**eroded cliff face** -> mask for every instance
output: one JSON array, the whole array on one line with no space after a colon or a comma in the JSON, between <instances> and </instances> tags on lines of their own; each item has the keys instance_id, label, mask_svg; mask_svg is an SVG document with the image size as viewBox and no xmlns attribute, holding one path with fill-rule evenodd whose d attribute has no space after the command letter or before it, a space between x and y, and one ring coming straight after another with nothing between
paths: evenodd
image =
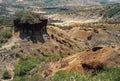
<instances>
[{"instance_id":1,"label":"eroded cliff face","mask_svg":"<svg viewBox=\"0 0 120 81\"><path fill-rule=\"evenodd\" d=\"M37 18L39 19L30 19L22 20L18 19L14 20L14 25L15 31L19 31L25 33L38 34L48 33L47 32L47 28L46 28L48 21L47 19L41 19Z\"/></svg>"}]
</instances>

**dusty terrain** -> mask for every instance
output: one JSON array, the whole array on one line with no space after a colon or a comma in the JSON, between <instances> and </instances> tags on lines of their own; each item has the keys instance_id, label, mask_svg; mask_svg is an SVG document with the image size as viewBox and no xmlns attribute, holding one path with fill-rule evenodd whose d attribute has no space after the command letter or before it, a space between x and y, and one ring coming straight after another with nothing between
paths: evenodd
<instances>
[{"instance_id":1,"label":"dusty terrain","mask_svg":"<svg viewBox=\"0 0 120 81\"><path fill-rule=\"evenodd\" d=\"M85 70L84 69L82 66L82 64L89 64L94 63L90 66L93 66L100 63L109 66L118 66L120 63L119 58L120 50L120 46L119 37L117 37L115 32L120 30L119 27L114 29L113 27L109 28L105 27L104 29L100 28L95 29L97 28L85 27L74 27L69 30L64 30L54 26L49 26L47 27L48 33L48 35L44 35L40 36L37 37L38 40L37 43L33 43L33 38L29 39L30 38L25 38L23 39L21 38L19 33L14 33L13 37L5 44L0 48L1 58L1 65L0 67L2 70L3 73L6 69L13 75L14 73L13 71L15 66L19 59L19 58L16 57L16 53L20 53L25 54L25 58L27 56L32 56L36 55L40 57L45 57L52 53L56 55L65 55L62 57L66 57L67 58L60 59L56 59L56 61L54 62L48 62L46 66L49 67L46 71L49 70L51 75L51 72L53 75L56 71L63 70L67 70L71 71L72 70L76 70L81 72ZM100 47L100 49L96 50L94 50L94 47ZM92 69L90 69L90 73ZM2 72L1 75L2 77ZM112 29L112 33L111 31Z\"/></svg>"},{"instance_id":2,"label":"dusty terrain","mask_svg":"<svg viewBox=\"0 0 120 81\"><path fill-rule=\"evenodd\" d=\"M98 68L97 67L98 66L101 64L108 66L113 66L111 67L118 66L119 66L120 62L119 57L120 59L120 53L119 55L120 51L120 47L97 47L95 48L94 48L90 50L75 54L67 57L63 59L56 62L53 62L49 63L49 65L53 73L60 70L69 70L67 71L75 70L79 72L82 72L88 70L89 72L92 71L93 71ZM87 68L86 70L85 67L84 68L83 64L86 64L86 68ZM95 67L97 68L90 68L91 65L91 67Z\"/></svg>"},{"instance_id":3,"label":"dusty terrain","mask_svg":"<svg viewBox=\"0 0 120 81\"><path fill-rule=\"evenodd\" d=\"M81 10L82 8L79 10L71 10L75 8L71 8L70 7L70 11L66 12L57 12L56 14L52 14L55 12L50 12L49 16L47 13L46 17L48 17L50 22L48 26L47 27L47 34L38 35L29 37L25 33L21 34L18 31L17 33L13 32L11 38L7 39L8 41L3 44L0 48L0 80L3 80L3 75L6 70L11 74L11 78L6 81L10 81L16 76L15 71L16 67L21 69L23 70L23 74L22 77L24 77L35 75L39 74L40 75L46 78L46 77L50 76L58 71L63 70L70 71L75 70L78 72L88 72L93 73L96 71L101 70L104 66L111 67L119 66L120 64L120 59L119 61L120 55L120 30L119 13L118 13L111 18L105 18L104 15L99 15L99 11L104 7L99 6L99 8L92 7L88 8L83 8L86 10ZM31 65L31 57L33 57L32 59L37 57L37 60L38 64L34 63L37 67L32 67L32 70L30 67L24 65L24 61L29 60ZM30 68L30 71L28 71L24 74L24 67L26 71L26 66L28 70ZM22 58L23 65L23 67L21 63L21 66L20 63ZM42 70L38 67L43 67ZM17 75L17 77L21 77L22 76ZM4 29L0 29L1 32ZM53 58L49 60L48 58L52 58L51 57ZM59 22L54 22L54 21L58 21ZM42 57L42 61L40 60ZM43 65L39 64L43 63Z\"/></svg>"}]
</instances>

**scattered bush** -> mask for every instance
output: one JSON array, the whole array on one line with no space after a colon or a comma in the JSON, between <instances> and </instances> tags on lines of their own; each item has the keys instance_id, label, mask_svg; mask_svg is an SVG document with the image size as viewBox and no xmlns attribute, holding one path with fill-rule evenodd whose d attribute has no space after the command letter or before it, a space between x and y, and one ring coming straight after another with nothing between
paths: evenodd
<instances>
[{"instance_id":1,"label":"scattered bush","mask_svg":"<svg viewBox=\"0 0 120 81\"><path fill-rule=\"evenodd\" d=\"M119 9L120 5L119 3L117 4L107 5L105 8L106 11L105 16L106 17L112 18L110 17L112 17L119 12L120 12L120 7Z\"/></svg>"},{"instance_id":2,"label":"scattered bush","mask_svg":"<svg viewBox=\"0 0 120 81\"><path fill-rule=\"evenodd\" d=\"M4 17L0 17L0 26L4 25L7 26L13 26L13 22L10 18Z\"/></svg>"},{"instance_id":3,"label":"scattered bush","mask_svg":"<svg viewBox=\"0 0 120 81\"><path fill-rule=\"evenodd\" d=\"M23 5L13 5L11 6L15 8L22 9L23 11L24 7Z\"/></svg>"},{"instance_id":4,"label":"scattered bush","mask_svg":"<svg viewBox=\"0 0 120 81\"><path fill-rule=\"evenodd\" d=\"M1 33L0 34L0 40L3 39L8 38L9 39L12 35L12 28L10 29L8 29L4 31Z\"/></svg>"},{"instance_id":5,"label":"scattered bush","mask_svg":"<svg viewBox=\"0 0 120 81\"><path fill-rule=\"evenodd\" d=\"M54 75L50 77L46 78L43 75L42 77L42 72L45 68L45 63L49 61L49 62L52 61L56 60L58 58L62 58L58 56L60 55L54 55L50 53L50 54L45 57L32 56L31 58L30 56L28 57L29 56L25 57L21 56L21 54L18 54L18 56L20 59L19 63L18 64L15 69L15 75L13 81L119 81L120 77L119 74L120 76L120 67L110 68L105 68L101 71L98 73L97 71L96 75L86 74L81 74L75 71L59 71ZM36 74L36 72L37 70L38 74ZM40 70L41 74L39 72ZM34 69L38 69L36 70Z\"/></svg>"},{"instance_id":6,"label":"scattered bush","mask_svg":"<svg viewBox=\"0 0 120 81\"><path fill-rule=\"evenodd\" d=\"M17 52L16 57L20 59L18 65L16 66L14 71L15 73L13 81L37 81L37 79L42 79L41 73L40 75L37 75L33 77L34 73L31 73L33 71L34 72L34 69L37 69L35 68L39 69L39 70L44 68L43 65L44 67L43 63L44 64L43 62L47 61L47 58L41 58L37 56L34 56L30 57L32 56L23 57L23 55L19 53L18 54Z\"/></svg>"},{"instance_id":7,"label":"scattered bush","mask_svg":"<svg viewBox=\"0 0 120 81\"><path fill-rule=\"evenodd\" d=\"M5 43L6 43L8 39L12 37L12 29L6 29L8 30L4 30L4 31L0 33L0 48L4 42Z\"/></svg>"},{"instance_id":8,"label":"scattered bush","mask_svg":"<svg viewBox=\"0 0 120 81\"><path fill-rule=\"evenodd\" d=\"M21 11L21 12L15 14L16 19L25 20L30 19L28 20L33 19L31 20L36 19L40 18L40 15L29 11L25 12Z\"/></svg>"},{"instance_id":9,"label":"scattered bush","mask_svg":"<svg viewBox=\"0 0 120 81\"><path fill-rule=\"evenodd\" d=\"M12 77L10 73L6 70L3 74L3 79L11 79L11 77Z\"/></svg>"},{"instance_id":10,"label":"scattered bush","mask_svg":"<svg viewBox=\"0 0 120 81\"><path fill-rule=\"evenodd\" d=\"M15 72L14 80L12 81L37 81L37 78L44 79L41 75L41 74L34 77L27 77L31 75L31 74L34 75L34 73L31 73L33 70L37 68L39 71L43 71L43 70L45 67L44 66L46 62L54 61L60 58L62 58L58 55L50 53L46 55L48 56L40 57L36 55L31 57L32 56L23 57L22 53L16 53L16 57L20 59L18 64L15 68L14 72Z\"/></svg>"},{"instance_id":11,"label":"scattered bush","mask_svg":"<svg viewBox=\"0 0 120 81\"><path fill-rule=\"evenodd\" d=\"M90 74L81 74L77 72L73 71L69 72L65 71L60 71L58 72L47 81L119 81L120 79L120 67L116 67L114 68L104 68L104 70L99 73L95 76L91 76Z\"/></svg>"},{"instance_id":12,"label":"scattered bush","mask_svg":"<svg viewBox=\"0 0 120 81\"><path fill-rule=\"evenodd\" d=\"M35 58L24 58L20 59L20 60L18 64L15 69L15 75L18 76L25 76L28 72L29 74L29 70L30 72L35 66Z\"/></svg>"}]
</instances>

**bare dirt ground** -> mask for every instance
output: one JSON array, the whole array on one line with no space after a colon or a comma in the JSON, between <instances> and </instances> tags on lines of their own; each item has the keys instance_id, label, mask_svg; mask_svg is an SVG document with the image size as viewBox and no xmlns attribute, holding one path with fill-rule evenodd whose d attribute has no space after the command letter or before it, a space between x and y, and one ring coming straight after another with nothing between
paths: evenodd
<instances>
[{"instance_id":1,"label":"bare dirt ground","mask_svg":"<svg viewBox=\"0 0 120 81\"><path fill-rule=\"evenodd\" d=\"M0 48L0 50L5 49L10 49L11 47L16 45L20 39L18 35L14 34L10 40L9 38L9 41Z\"/></svg>"},{"instance_id":2,"label":"bare dirt ground","mask_svg":"<svg viewBox=\"0 0 120 81\"><path fill-rule=\"evenodd\" d=\"M62 59L63 60L61 60L54 62L49 63L50 68L53 68L51 69L53 73L60 70L68 70L66 71L77 70L79 72L81 72L85 70L83 66L82 66L83 64L90 65L92 67L93 67L98 64L98 66L100 62L102 64L110 67L111 66L113 67L118 65L119 67L120 62L119 57L120 59L120 53L119 55L120 51L120 47L97 47L101 49L92 48L94 49L88 51L84 51L80 53L75 54ZM88 71L90 70L92 69L88 69Z\"/></svg>"}]
</instances>

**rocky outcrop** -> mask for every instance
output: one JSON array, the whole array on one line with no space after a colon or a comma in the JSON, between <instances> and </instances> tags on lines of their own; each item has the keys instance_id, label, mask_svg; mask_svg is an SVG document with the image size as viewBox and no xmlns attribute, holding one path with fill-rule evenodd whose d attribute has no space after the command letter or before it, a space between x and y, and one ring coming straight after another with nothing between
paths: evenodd
<instances>
[{"instance_id":1,"label":"rocky outcrop","mask_svg":"<svg viewBox=\"0 0 120 81\"><path fill-rule=\"evenodd\" d=\"M47 28L46 28L48 21L47 19L41 19L37 18L39 19L27 19L25 20L15 19L14 22L15 31L19 31L25 33L39 34L47 33Z\"/></svg>"}]
</instances>

